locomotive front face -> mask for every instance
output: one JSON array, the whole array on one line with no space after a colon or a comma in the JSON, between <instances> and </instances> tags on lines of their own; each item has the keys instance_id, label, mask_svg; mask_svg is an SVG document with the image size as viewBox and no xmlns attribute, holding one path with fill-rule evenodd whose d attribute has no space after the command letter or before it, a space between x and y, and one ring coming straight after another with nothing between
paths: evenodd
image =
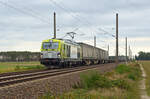
<instances>
[{"instance_id":1,"label":"locomotive front face","mask_svg":"<svg viewBox=\"0 0 150 99\"><path fill-rule=\"evenodd\" d=\"M60 53L58 49L59 49L59 42L44 42L42 46L42 47L44 51L41 52L41 58L50 58L48 59L55 58L60 58Z\"/></svg>"},{"instance_id":2,"label":"locomotive front face","mask_svg":"<svg viewBox=\"0 0 150 99\"><path fill-rule=\"evenodd\" d=\"M56 40L47 40L49 41L45 41L42 43L41 54L41 63L44 64L53 65L57 64L61 56L60 53L60 46L59 48L60 42Z\"/></svg>"}]
</instances>

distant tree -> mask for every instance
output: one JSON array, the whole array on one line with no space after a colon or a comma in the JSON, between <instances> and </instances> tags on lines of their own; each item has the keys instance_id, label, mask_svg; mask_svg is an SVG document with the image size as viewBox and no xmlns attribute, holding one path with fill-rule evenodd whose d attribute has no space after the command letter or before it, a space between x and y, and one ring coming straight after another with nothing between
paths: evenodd
<instances>
[{"instance_id":1,"label":"distant tree","mask_svg":"<svg viewBox=\"0 0 150 99\"><path fill-rule=\"evenodd\" d=\"M138 60L138 56L136 54L135 56L135 60Z\"/></svg>"},{"instance_id":2,"label":"distant tree","mask_svg":"<svg viewBox=\"0 0 150 99\"><path fill-rule=\"evenodd\" d=\"M11 51L7 52L0 52L0 56L2 57L0 61L38 61L40 58L40 52L35 52L21 51Z\"/></svg>"},{"instance_id":3,"label":"distant tree","mask_svg":"<svg viewBox=\"0 0 150 99\"><path fill-rule=\"evenodd\" d=\"M141 51L137 54L139 54L137 58L139 60L150 60L150 52L145 52Z\"/></svg>"}]
</instances>

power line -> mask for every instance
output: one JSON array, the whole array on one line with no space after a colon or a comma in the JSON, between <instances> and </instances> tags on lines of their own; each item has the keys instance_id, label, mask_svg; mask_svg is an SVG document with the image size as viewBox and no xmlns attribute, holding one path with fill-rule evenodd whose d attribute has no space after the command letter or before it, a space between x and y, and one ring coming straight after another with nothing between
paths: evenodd
<instances>
[{"instance_id":1,"label":"power line","mask_svg":"<svg viewBox=\"0 0 150 99\"><path fill-rule=\"evenodd\" d=\"M83 22L82 21L79 17L77 17L74 15L69 13L73 11L70 11L59 4L53 0L50 0L51 2L60 8L61 8L62 11L62 9L75 19L79 22ZM79 31L79 24L77 27ZM86 34L85 32L84 34ZM80 31L81 31L81 30L80 29Z\"/></svg>"},{"instance_id":2,"label":"power line","mask_svg":"<svg viewBox=\"0 0 150 99\"><path fill-rule=\"evenodd\" d=\"M83 19L85 23L86 21L86 24L91 25L91 23L83 18L78 15L73 15L69 13L74 11L68 8L67 9L62 6L62 3L61 5L54 1L55 0L49 0L52 2L57 6L65 11L75 19L80 22L83 22L83 21ZM104 35L108 35L114 38L116 37L112 34L108 32L103 29L99 28L101 31L105 32ZM99 40L99 41L104 43L106 41ZM91 32L91 36L92 34L94 32ZM82 20L79 19L82 18ZM78 24L78 26L79 26L79 25Z\"/></svg>"},{"instance_id":3,"label":"power line","mask_svg":"<svg viewBox=\"0 0 150 99\"><path fill-rule=\"evenodd\" d=\"M91 25L91 23L89 21L85 20L85 18L83 18L78 15L73 15L73 14L70 14L70 12L73 12L74 11L68 8L66 9L65 7L62 6L62 4L60 5L60 4L58 4L57 2L54 1L54 0L50 0L51 2L57 6L62 9L61 10L63 10L68 13L69 15L72 16L74 19L76 19L77 21L80 22L80 23L83 22L84 19L84 23L83 24L85 24L85 23L89 25ZM93 34L94 37L94 35L93 32L91 32L91 36ZM105 42L105 41L102 41L100 40L100 42ZM79 19L82 18L83 20ZM79 27L78 27L78 30L79 30ZM80 17L80 18L79 18ZM79 26L79 25L78 25ZM80 30L81 31L81 30ZM104 30L103 30L104 31ZM106 31L105 31L106 32ZM84 33L85 34L85 33Z\"/></svg>"},{"instance_id":4,"label":"power line","mask_svg":"<svg viewBox=\"0 0 150 99\"><path fill-rule=\"evenodd\" d=\"M63 9L65 12L67 12L67 13L79 22L80 22L80 23L84 21L80 19L81 17L79 18L79 16L77 15L70 14L70 12L73 12L71 9L68 8L67 9L63 7L64 7L53 0L50 0L52 3L59 7L59 8L61 8L61 10ZM87 24L89 25L89 24L91 25L90 23L86 23ZM83 24L85 24L85 22ZM91 33L93 33L92 31ZM79 25L78 25L79 26ZM79 27L78 27L79 28Z\"/></svg>"},{"instance_id":5,"label":"power line","mask_svg":"<svg viewBox=\"0 0 150 99\"><path fill-rule=\"evenodd\" d=\"M112 34L105 30L101 28L98 29L102 31L106 33L104 34L107 34L115 38L115 35ZM75 16L82 18L84 20L85 20L86 23L90 25L92 24L85 18L81 16L77 15ZM71 13L72 12L74 11L70 9Z\"/></svg>"},{"instance_id":6,"label":"power line","mask_svg":"<svg viewBox=\"0 0 150 99\"><path fill-rule=\"evenodd\" d=\"M85 18L81 16L77 15L75 16L82 18L87 24L91 25L91 23ZM99 28L99 29L107 34L112 35L110 36L114 37L116 36L108 32L101 28ZM70 10L71 12L75 12L71 9Z\"/></svg>"},{"instance_id":7,"label":"power line","mask_svg":"<svg viewBox=\"0 0 150 99\"><path fill-rule=\"evenodd\" d=\"M20 5L22 6L20 7L28 12L30 12L35 15L43 19L44 20L44 16L43 17L40 12L39 14L35 9L33 10L30 5L30 8L25 6ZM45 17L46 19L45 20L46 21L48 21L50 19L47 17ZM14 2L10 1L9 0L9 5L10 3L11 2L11 4L14 4ZM17 4L17 6L18 6L18 5Z\"/></svg>"},{"instance_id":8,"label":"power line","mask_svg":"<svg viewBox=\"0 0 150 99\"><path fill-rule=\"evenodd\" d=\"M19 8L18 8L15 6L9 3L7 3L0 1L0 4L4 5L15 10L24 14L27 14L37 19L38 19L43 22L47 24L51 24L49 22L45 20L41 17L39 15L35 15L35 14L32 9L26 9L22 10ZM67 10L61 6L56 3L56 2L52 0L56 5L64 9L65 11L69 12L69 10ZM75 15L70 15L73 17L77 20L81 22L81 20L77 17L73 16ZM87 20L87 24L92 25L88 22ZM109 32L106 32L104 29L103 31L105 31L105 33L109 34L107 33ZM99 41L104 42L106 41L99 40ZM82 30L79 30L79 27L77 31L80 31ZM82 32L82 33L86 34L83 32ZM27 10L29 11L24 11ZM32 13L31 14L31 12L32 12ZM33 13L34 13L34 14L33 15Z\"/></svg>"},{"instance_id":9,"label":"power line","mask_svg":"<svg viewBox=\"0 0 150 99\"><path fill-rule=\"evenodd\" d=\"M34 18L38 19L43 22L47 24L51 24L49 22L44 20L45 19L38 17L40 16L34 15L34 14L24 10L20 9L13 5L9 3L6 3L2 1L0 1L0 5L1 4L15 10L21 13L29 15Z\"/></svg>"},{"instance_id":10,"label":"power line","mask_svg":"<svg viewBox=\"0 0 150 99\"><path fill-rule=\"evenodd\" d=\"M77 17L73 16L75 15L70 14L70 11L67 9L66 9L59 4L53 0L50 0L51 2L60 8L62 9L60 10L64 10L66 12L75 19L76 19L76 20L81 22L83 20L81 20Z\"/></svg>"},{"instance_id":11,"label":"power line","mask_svg":"<svg viewBox=\"0 0 150 99\"><path fill-rule=\"evenodd\" d=\"M116 36L108 32L101 28L98 29L104 32L104 34L105 34L110 36L114 38L116 37Z\"/></svg>"}]
</instances>

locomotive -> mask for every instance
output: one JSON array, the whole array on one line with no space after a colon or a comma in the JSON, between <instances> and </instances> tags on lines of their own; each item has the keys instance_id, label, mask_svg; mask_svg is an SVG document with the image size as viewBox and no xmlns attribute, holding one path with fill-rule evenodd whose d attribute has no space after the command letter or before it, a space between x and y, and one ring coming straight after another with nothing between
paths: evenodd
<instances>
[{"instance_id":1,"label":"locomotive","mask_svg":"<svg viewBox=\"0 0 150 99\"><path fill-rule=\"evenodd\" d=\"M104 50L94 46L79 42L80 43L75 42L71 40L65 39L50 39L46 40L43 40L41 48L41 61L40 59L41 64L42 64L49 68L53 67L60 68L75 66L83 65L87 65L103 63L107 63L109 60L108 51Z\"/></svg>"}]
</instances>

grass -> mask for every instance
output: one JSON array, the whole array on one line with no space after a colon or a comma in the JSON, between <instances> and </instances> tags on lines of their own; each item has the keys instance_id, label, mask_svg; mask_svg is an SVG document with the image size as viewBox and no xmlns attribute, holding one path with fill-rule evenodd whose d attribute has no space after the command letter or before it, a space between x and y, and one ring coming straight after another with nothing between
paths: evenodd
<instances>
[{"instance_id":1,"label":"grass","mask_svg":"<svg viewBox=\"0 0 150 99\"><path fill-rule=\"evenodd\" d=\"M35 69L41 69L46 68L44 66L39 63L41 62L0 62L0 73L11 72L21 71Z\"/></svg>"},{"instance_id":2,"label":"grass","mask_svg":"<svg viewBox=\"0 0 150 99\"><path fill-rule=\"evenodd\" d=\"M140 99L140 89L136 86L139 86L139 81L141 78L141 73L139 65L135 63L132 63L128 65L128 66L124 64L119 65L114 71L101 74L99 72L95 71L89 71L80 75L81 81L81 82L79 85L73 86L73 90L72 91L59 96L53 96L52 94L48 93L47 93L42 97L39 98L42 99Z\"/></svg>"},{"instance_id":3,"label":"grass","mask_svg":"<svg viewBox=\"0 0 150 99\"><path fill-rule=\"evenodd\" d=\"M147 76L146 79L146 90L148 95L150 96L150 61L139 61L141 62L138 62L142 64Z\"/></svg>"}]
</instances>

